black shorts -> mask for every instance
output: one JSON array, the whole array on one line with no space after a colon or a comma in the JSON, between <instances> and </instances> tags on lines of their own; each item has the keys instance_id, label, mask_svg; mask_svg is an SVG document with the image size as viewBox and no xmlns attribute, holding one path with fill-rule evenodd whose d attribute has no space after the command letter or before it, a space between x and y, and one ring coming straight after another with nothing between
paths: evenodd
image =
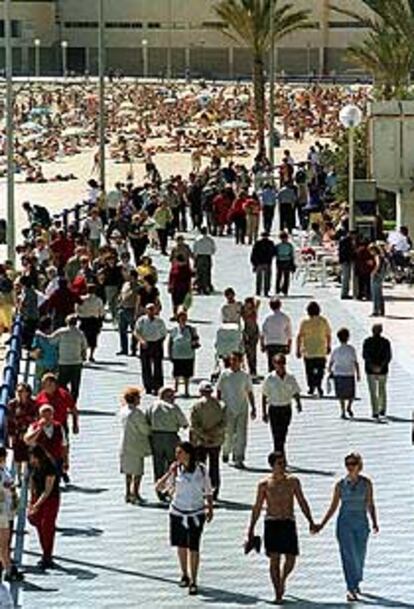
<instances>
[{"instance_id":1,"label":"black shorts","mask_svg":"<svg viewBox=\"0 0 414 609\"><path fill-rule=\"evenodd\" d=\"M299 555L298 539L296 527L296 523L292 520L270 520L265 520L264 537L264 542L265 550L267 555L276 554L292 555L295 556Z\"/></svg>"},{"instance_id":2,"label":"black shorts","mask_svg":"<svg viewBox=\"0 0 414 609\"><path fill-rule=\"evenodd\" d=\"M205 521L205 515L200 515L196 517L199 524L199 526L197 526L195 518L191 517L188 518L188 529L183 525L184 519L183 517L170 514L170 544L174 547L178 547L187 548L192 551L199 551L201 538L202 533Z\"/></svg>"}]
</instances>

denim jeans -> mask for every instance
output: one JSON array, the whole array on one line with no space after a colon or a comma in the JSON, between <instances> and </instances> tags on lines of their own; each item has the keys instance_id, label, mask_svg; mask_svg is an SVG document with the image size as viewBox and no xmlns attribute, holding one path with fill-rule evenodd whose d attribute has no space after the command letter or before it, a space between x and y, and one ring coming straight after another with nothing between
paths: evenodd
<instances>
[{"instance_id":1,"label":"denim jeans","mask_svg":"<svg viewBox=\"0 0 414 609\"><path fill-rule=\"evenodd\" d=\"M121 308L118 312L119 331L120 341L120 350L127 355L128 351L128 329L130 328L132 332L134 328L135 317L133 309L129 309Z\"/></svg>"},{"instance_id":2,"label":"denim jeans","mask_svg":"<svg viewBox=\"0 0 414 609\"><path fill-rule=\"evenodd\" d=\"M385 306L383 292L383 279L376 276L371 276L371 293L373 305L373 315L383 316L385 313Z\"/></svg>"}]
</instances>

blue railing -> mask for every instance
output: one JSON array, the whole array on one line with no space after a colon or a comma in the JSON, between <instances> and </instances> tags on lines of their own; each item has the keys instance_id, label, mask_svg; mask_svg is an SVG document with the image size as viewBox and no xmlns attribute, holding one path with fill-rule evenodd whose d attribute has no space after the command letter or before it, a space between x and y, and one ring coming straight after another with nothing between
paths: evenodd
<instances>
[{"instance_id":1,"label":"blue railing","mask_svg":"<svg viewBox=\"0 0 414 609\"><path fill-rule=\"evenodd\" d=\"M0 392L0 445L5 446L7 443L7 413L8 403L14 396L20 370L20 364L22 352L22 321L20 315L17 315L14 320L8 345L8 350L5 358L3 376L3 381Z\"/></svg>"}]
</instances>

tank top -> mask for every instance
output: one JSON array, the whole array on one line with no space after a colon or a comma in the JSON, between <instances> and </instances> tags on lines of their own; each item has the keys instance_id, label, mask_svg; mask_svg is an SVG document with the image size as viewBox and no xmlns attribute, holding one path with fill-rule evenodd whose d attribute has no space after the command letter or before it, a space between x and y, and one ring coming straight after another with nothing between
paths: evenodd
<instances>
[{"instance_id":1,"label":"tank top","mask_svg":"<svg viewBox=\"0 0 414 609\"><path fill-rule=\"evenodd\" d=\"M367 495L368 487L367 480L362 477L358 477L357 481L353 482L347 477L341 480L339 484L340 488L341 505L340 509L339 518L350 517L353 519L367 519Z\"/></svg>"}]
</instances>

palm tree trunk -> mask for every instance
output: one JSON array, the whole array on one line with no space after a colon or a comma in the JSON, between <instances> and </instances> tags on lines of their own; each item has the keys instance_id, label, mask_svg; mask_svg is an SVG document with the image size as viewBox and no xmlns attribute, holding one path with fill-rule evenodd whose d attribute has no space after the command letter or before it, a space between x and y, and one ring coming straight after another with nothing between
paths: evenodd
<instances>
[{"instance_id":1,"label":"palm tree trunk","mask_svg":"<svg viewBox=\"0 0 414 609\"><path fill-rule=\"evenodd\" d=\"M256 121L258 148L259 152L265 152L265 81L263 57L259 54L254 57L253 74L254 94Z\"/></svg>"}]
</instances>

